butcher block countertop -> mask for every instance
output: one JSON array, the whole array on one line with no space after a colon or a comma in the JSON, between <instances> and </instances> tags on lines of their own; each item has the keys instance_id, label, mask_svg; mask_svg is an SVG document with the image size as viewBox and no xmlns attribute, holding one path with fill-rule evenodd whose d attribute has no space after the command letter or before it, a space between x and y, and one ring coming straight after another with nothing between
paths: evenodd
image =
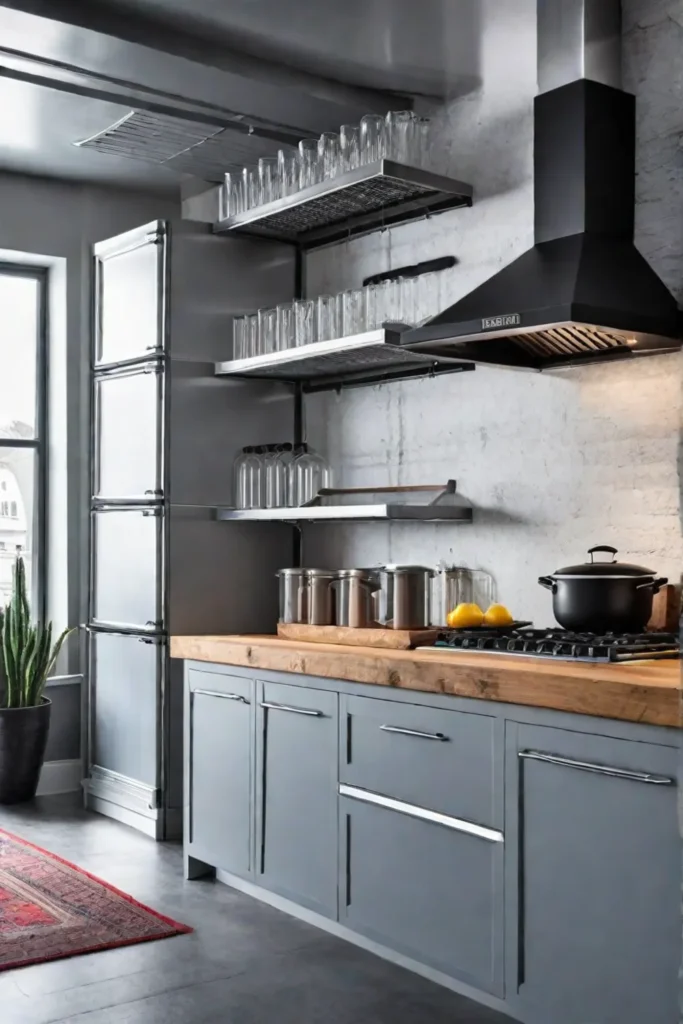
<instances>
[{"instance_id":1,"label":"butcher block countertop","mask_svg":"<svg viewBox=\"0 0 683 1024\"><path fill-rule=\"evenodd\" d=\"M174 636L171 640L171 657L362 683L552 709L614 719L675 727L681 725L680 661L644 661L618 664L584 663L506 655L435 650L387 650L285 640L272 636Z\"/></svg>"}]
</instances>

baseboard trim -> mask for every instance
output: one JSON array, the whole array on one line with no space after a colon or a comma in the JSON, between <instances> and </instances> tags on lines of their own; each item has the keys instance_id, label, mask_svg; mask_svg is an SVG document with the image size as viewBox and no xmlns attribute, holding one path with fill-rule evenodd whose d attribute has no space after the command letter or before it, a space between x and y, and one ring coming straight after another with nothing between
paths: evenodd
<instances>
[{"instance_id":1,"label":"baseboard trim","mask_svg":"<svg viewBox=\"0 0 683 1024\"><path fill-rule=\"evenodd\" d=\"M129 826L155 840L162 840L162 823L159 819L151 818L117 804L113 801L97 795L86 788L85 797L86 808L90 810Z\"/></svg>"},{"instance_id":2,"label":"baseboard trim","mask_svg":"<svg viewBox=\"0 0 683 1024\"><path fill-rule=\"evenodd\" d=\"M294 917L313 925L335 936L350 942L397 965L414 972L475 1002L510 1016L511 1008L501 999L468 985L378 943L314 911L309 910L286 898L266 890L255 884L221 869L216 869L215 877L218 882L236 889ZM519 1019L512 1016L511 1020Z\"/></svg>"},{"instance_id":3,"label":"baseboard trim","mask_svg":"<svg viewBox=\"0 0 683 1024\"><path fill-rule=\"evenodd\" d=\"M90 775L83 783L86 807L129 826L156 840L181 838L182 833L182 809L167 809L165 813L159 805L159 792L155 787L96 765L90 767Z\"/></svg>"},{"instance_id":4,"label":"baseboard trim","mask_svg":"<svg viewBox=\"0 0 683 1024\"><path fill-rule=\"evenodd\" d=\"M37 796L44 796L75 792L80 791L82 779L82 763L80 759L71 759L69 760L60 760L48 761L44 763L41 772L37 792Z\"/></svg>"}]
</instances>

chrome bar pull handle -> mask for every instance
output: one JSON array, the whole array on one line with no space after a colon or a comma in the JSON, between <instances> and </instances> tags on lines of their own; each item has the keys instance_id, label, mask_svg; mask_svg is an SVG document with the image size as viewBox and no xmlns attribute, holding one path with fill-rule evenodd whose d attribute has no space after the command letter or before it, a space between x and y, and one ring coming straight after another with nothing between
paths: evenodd
<instances>
[{"instance_id":1,"label":"chrome bar pull handle","mask_svg":"<svg viewBox=\"0 0 683 1024\"><path fill-rule=\"evenodd\" d=\"M323 712L316 709L310 709L276 703L272 702L265 701L261 702L261 708L281 711L313 717L324 717Z\"/></svg>"},{"instance_id":2,"label":"chrome bar pull handle","mask_svg":"<svg viewBox=\"0 0 683 1024\"><path fill-rule=\"evenodd\" d=\"M249 701L241 695L227 692L215 691L204 689L194 689L190 691L192 695L203 695L240 702L245 704L249 704Z\"/></svg>"},{"instance_id":3,"label":"chrome bar pull handle","mask_svg":"<svg viewBox=\"0 0 683 1024\"><path fill-rule=\"evenodd\" d=\"M442 742L448 741L448 737L444 734L440 732L431 732L389 725L390 724L383 724L379 727L382 731Z\"/></svg>"},{"instance_id":4,"label":"chrome bar pull handle","mask_svg":"<svg viewBox=\"0 0 683 1024\"><path fill-rule=\"evenodd\" d=\"M636 782L657 785L675 785L675 780L667 776L632 770L577 760L533 750L523 750L518 753L519 758L540 761L574 769L613 777Z\"/></svg>"}]
</instances>

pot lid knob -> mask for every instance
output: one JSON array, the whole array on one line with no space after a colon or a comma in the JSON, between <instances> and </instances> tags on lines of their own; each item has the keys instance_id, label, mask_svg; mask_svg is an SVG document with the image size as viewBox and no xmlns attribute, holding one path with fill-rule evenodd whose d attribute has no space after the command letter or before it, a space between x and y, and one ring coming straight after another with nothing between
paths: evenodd
<instances>
[{"instance_id":1,"label":"pot lid knob","mask_svg":"<svg viewBox=\"0 0 683 1024\"><path fill-rule=\"evenodd\" d=\"M599 552L603 552L611 554L613 555L611 562L606 564L611 564L615 562L618 549L608 545L600 545L590 548L588 551L591 557L591 564L595 564L594 553Z\"/></svg>"}]
</instances>

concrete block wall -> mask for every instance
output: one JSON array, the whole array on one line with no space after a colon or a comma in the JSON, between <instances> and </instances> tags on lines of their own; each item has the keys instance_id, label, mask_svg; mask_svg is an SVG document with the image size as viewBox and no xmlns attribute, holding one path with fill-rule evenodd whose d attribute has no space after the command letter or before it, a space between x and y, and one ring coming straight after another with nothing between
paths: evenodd
<instances>
[{"instance_id":1,"label":"concrete block wall","mask_svg":"<svg viewBox=\"0 0 683 1024\"><path fill-rule=\"evenodd\" d=\"M677 455L683 407L681 356L671 354L623 364L599 365L541 374L481 367L472 373L307 398L307 436L329 456L342 485L442 482L452 476L478 509L474 526L373 525L308 527L304 544L305 563L351 566L387 561L435 564L440 561L489 569L496 579L498 595L519 616L544 626L553 622L549 595L535 584L538 576L580 559L592 544L612 543L624 558L642 563L676 581L683 559ZM450 253L460 262L444 275L442 306L457 300L533 244L532 105L536 89L535 0L484 0L480 90L435 110L442 161L455 177L474 183L475 206L312 253L307 260L307 289L309 296L360 285L367 274ZM624 0L624 86L638 95L637 244L678 298L683 301L683 63L683 7L679 0Z\"/></svg>"}]
</instances>

